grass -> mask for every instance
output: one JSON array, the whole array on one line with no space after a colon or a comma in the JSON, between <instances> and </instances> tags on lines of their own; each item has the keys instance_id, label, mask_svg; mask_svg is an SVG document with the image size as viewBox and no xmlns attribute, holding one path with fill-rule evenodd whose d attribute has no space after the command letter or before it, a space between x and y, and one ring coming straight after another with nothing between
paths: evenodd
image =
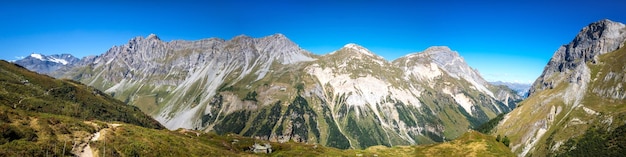
<instances>
[{"instance_id":1,"label":"grass","mask_svg":"<svg viewBox=\"0 0 626 157\"><path fill-rule=\"evenodd\" d=\"M84 143L91 138L92 133L101 132L99 140L90 142L93 152L99 157L102 153L106 156L353 156L357 155L370 156L439 156L448 155L479 156L511 156L509 151L492 137L472 131L454 141L441 144L422 146L400 146L394 147L376 146L363 150L344 150L320 145L290 142L278 143L246 137L235 134L218 135L214 133L204 133L181 129L174 131L153 129L120 122L84 121L73 117L11 108L0 104L0 128L2 135L0 139L0 156L74 156L73 152L83 150L73 143ZM253 154L248 148L255 143L268 143L272 144L273 154ZM106 123L116 123L121 125L117 127L112 127Z\"/></svg>"},{"instance_id":2,"label":"grass","mask_svg":"<svg viewBox=\"0 0 626 157\"><path fill-rule=\"evenodd\" d=\"M23 110L68 116L86 120L116 121L120 121L146 127L162 129L163 127L158 122L142 112L136 107L127 105L92 87L89 87L78 82L69 80L59 80L32 72L12 63L4 61L0 61L0 86L4 87L0 89L0 105Z\"/></svg>"},{"instance_id":3,"label":"grass","mask_svg":"<svg viewBox=\"0 0 626 157\"><path fill-rule=\"evenodd\" d=\"M559 95L568 90L569 83L564 80L552 89L547 89L540 91L522 102L519 107L509 114L510 118L504 123L500 125L494 134L508 135L512 141L511 146L520 144L524 134L529 132L532 128L536 128L535 123L546 119L551 107L561 107L562 111L556 115L553 122L547 124L549 128L545 134L539 139L531 156L544 156L565 155L569 156L584 155L582 152L597 152L600 145L610 146L610 142L605 142L608 136L615 135L623 136L623 133L609 130L621 127L625 124L626 106L626 100L611 98L610 94L599 92L615 89L620 93L626 92L623 88L614 88L624 83L623 76L623 72L626 67L624 61L626 58L626 48L621 48L615 51L598 56L598 61L596 64L589 62L586 63L590 70L590 81L581 102L581 106L574 108L572 104L565 104ZM598 115L589 114L583 110L583 106L599 113ZM610 72L616 74L613 79L604 80ZM612 124L604 123L607 119L612 119ZM549 78L558 82L558 77L554 76ZM556 144L561 142L561 146L557 149ZM521 147L515 151L517 153L521 152ZM618 139L611 142L623 142ZM574 121L581 121L579 124ZM592 154L595 156L600 154Z\"/></svg>"},{"instance_id":4,"label":"grass","mask_svg":"<svg viewBox=\"0 0 626 157\"><path fill-rule=\"evenodd\" d=\"M80 120L70 117L45 113L40 113L15 109L0 104L0 117L3 117L0 123L0 156L47 156L51 155L58 156L72 156L72 147L74 142L84 141L91 134L95 132L98 128L84 123Z\"/></svg>"}]
</instances>

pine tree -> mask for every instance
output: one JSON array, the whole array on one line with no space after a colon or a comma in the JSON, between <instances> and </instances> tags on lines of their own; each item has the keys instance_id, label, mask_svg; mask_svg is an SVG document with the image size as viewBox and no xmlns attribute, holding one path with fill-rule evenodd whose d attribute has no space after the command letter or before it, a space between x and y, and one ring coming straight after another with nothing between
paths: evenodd
<instances>
[{"instance_id":1,"label":"pine tree","mask_svg":"<svg viewBox=\"0 0 626 157\"><path fill-rule=\"evenodd\" d=\"M510 141L508 137L506 136L502 139L502 143L506 145L504 146L507 146L508 147L510 143Z\"/></svg>"}]
</instances>

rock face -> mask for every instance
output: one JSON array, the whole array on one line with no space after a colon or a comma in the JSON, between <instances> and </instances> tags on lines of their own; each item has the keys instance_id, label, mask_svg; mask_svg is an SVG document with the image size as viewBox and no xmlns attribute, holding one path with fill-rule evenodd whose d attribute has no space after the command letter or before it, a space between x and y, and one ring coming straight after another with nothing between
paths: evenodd
<instances>
[{"instance_id":1,"label":"rock face","mask_svg":"<svg viewBox=\"0 0 626 157\"><path fill-rule=\"evenodd\" d=\"M547 88L553 88L561 82L552 79L550 79L558 75L572 71L580 71L585 68L576 69L580 66L585 66L585 63L589 62L593 63L597 62L597 56L613 51L619 48L623 47L623 42L626 37L624 29L626 27L623 23L614 22L606 19L591 24L583 28L573 41L566 45L561 46L555 53L545 68L543 73L535 82L530 90L530 95ZM582 78L576 76L579 75L572 75L568 77L558 77L572 81L580 82Z\"/></svg>"},{"instance_id":2,"label":"rock face","mask_svg":"<svg viewBox=\"0 0 626 157\"><path fill-rule=\"evenodd\" d=\"M395 145L439 142L452 139L500 114L512 110L521 98L508 88L490 85L474 70L469 67L458 54L446 47L434 47L420 53L411 54L390 62L356 44L348 44L336 51L323 56L316 56L304 50L281 34L256 39L241 35L229 40L213 38L194 41L179 41L163 42L155 35L133 38L125 45L114 47L102 55L81 60L75 67L60 69L55 73L57 77L71 78L103 90L117 98L140 108L170 129L185 128L226 133L230 132L280 142L288 141L311 142L339 148L363 148L375 145Z\"/></svg>"},{"instance_id":3,"label":"rock face","mask_svg":"<svg viewBox=\"0 0 626 157\"><path fill-rule=\"evenodd\" d=\"M608 20L601 20L583 28L572 42L559 48L545 68L543 73L535 82L530 91L530 96L517 108L507 115L496 129L495 134L511 137L511 150L521 156L553 156L559 154L567 154L579 151L596 152L598 147L610 146L621 140L603 138L611 135L617 137L624 136L623 132L612 132L618 128L624 128L626 121L622 118L616 118L626 116L623 85L626 81L624 74L626 67L624 63L626 51L623 47L626 37L626 25ZM596 137L594 142L585 141L585 137ZM591 146L596 147L591 150ZM594 154L600 156L606 155Z\"/></svg>"},{"instance_id":4,"label":"rock face","mask_svg":"<svg viewBox=\"0 0 626 157\"><path fill-rule=\"evenodd\" d=\"M50 74L55 71L63 67L71 67L75 63L81 60L75 57L70 54L57 54L48 56L34 53L22 59L13 62L24 67L32 71L42 74Z\"/></svg>"}]
</instances>

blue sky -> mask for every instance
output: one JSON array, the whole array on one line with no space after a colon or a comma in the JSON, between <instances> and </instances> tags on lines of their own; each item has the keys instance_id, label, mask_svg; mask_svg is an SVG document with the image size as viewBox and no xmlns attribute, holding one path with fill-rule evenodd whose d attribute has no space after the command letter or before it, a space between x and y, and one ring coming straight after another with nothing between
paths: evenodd
<instances>
[{"instance_id":1,"label":"blue sky","mask_svg":"<svg viewBox=\"0 0 626 157\"><path fill-rule=\"evenodd\" d=\"M571 1L528 0L524 1L486 1L444 0L422 1L373 1L369 0L327 1L232 1L228 0L208 1L119 1L89 2L68 0L58 1L22 1L11 0L0 2L0 59L11 60L34 53L48 54L69 53L79 57L102 54L115 45L125 44L131 38L155 33L163 40L169 41L177 39L192 40L213 37L229 39L242 33L257 38L281 32L305 49L317 54L325 54L339 48L348 43L356 43L391 61L407 54L421 51L431 46L448 46L461 54L469 65L477 69L488 81L531 82L537 78L554 52L561 45L570 42L581 28L592 22L607 18L619 22L626 22L626 1L621 0Z\"/></svg>"}]
</instances>

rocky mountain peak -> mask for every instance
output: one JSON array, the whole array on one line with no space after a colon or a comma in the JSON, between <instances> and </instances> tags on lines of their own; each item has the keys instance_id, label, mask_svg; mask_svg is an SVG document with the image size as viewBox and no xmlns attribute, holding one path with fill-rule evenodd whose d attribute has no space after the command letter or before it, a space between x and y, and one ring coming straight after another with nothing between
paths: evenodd
<instances>
[{"instance_id":1,"label":"rocky mountain peak","mask_svg":"<svg viewBox=\"0 0 626 157\"><path fill-rule=\"evenodd\" d=\"M243 34L236 36L230 40L227 41L234 44L243 45L251 45L254 41L255 40L251 37Z\"/></svg>"},{"instance_id":2,"label":"rocky mountain peak","mask_svg":"<svg viewBox=\"0 0 626 157\"><path fill-rule=\"evenodd\" d=\"M15 61L15 63L20 65L30 70L43 74L49 74L54 71L62 67L67 66L71 66L75 63L79 62L80 60L70 54L63 54L45 55L36 53L32 53L32 54L22 59Z\"/></svg>"},{"instance_id":3,"label":"rocky mountain peak","mask_svg":"<svg viewBox=\"0 0 626 157\"><path fill-rule=\"evenodd\" d=\"M338 51L355 52L359 54L363 54L369 56L373 56L371 57L377 56L370 51L362 46L359 45L354 43L349 43L345 45Z\"/></svg>"},{"instance_id":4,"label":"rocky mountain peak","mask_svg":"<svg viewBox=\"0 0 626 157\"><path fill-rule=\"evenodd\" d=\"M153 33L149 34L146 38L148 40L159 40L160 42L160 38L155 34L151 34Z\"/></svg>"},{"instance_id":5,"label":"rocky mountain peak","mask_svg":"<svg viewBox=\"0 0 626 157\"><path fill-rule=\"evenodd\" d=\"M160 42L162 42L160 38L155 34L150 34L145 38L141 36L138 36L129 40L129 46L140 45L140 46L144 44L152 44Z\"/></svg>"},{"instance_id":6,"label":"rocky mountain peak","mask_svg":"<svg viewBox=\"0 0 626 157\"><path fill-rule=\"evenodd\" d=\"M280 33L276 33L276 34L269 36L270 37L277 39L287 39L287 38L284 34Z\"/></svg>"},{"instance_id":7,"label":"rocky mountain peak","mask_svg":"<svg viewBox=\"0 0 626 157\"><path fill-rule=\"evenodd\" d=\"M278 59L282 64L290 64L303 61L308 61L315 60L309 52L302 49L295 43L282 34L278 33L273 35L260 38L252 39L257 49L262 51L265 54L272 58Z\"/></svg>"},{"instance_id":8,"label":"rocky mountain peak","mask_svg":"<svg viewBox=\"0 0 626 157\"><path fill-rule=\"evenodd\" d=\"M231 40L242 40L251 39L253 38L249 36L244 34L239 34L241 35L238 35L232 38Z\"/></svg>"},{"instance_id":9,"label":"rocky mountain peak","mask_svg":"<svg viewBox=\"0 0 626 157\"><path fill-rule=\"evenodd\" d=\"M452 77L459 79L463 78L469 82L473 85L479 90L493 97L493 93L486 88L490 84L480 76L479 72L469 66L459 54L458 52L452 50L446 46L432 46L421 52L410 54L404 57L398 59L393 62L397 65L410 66L421 66L435 63L434 64L440 68L445 71Z\"/></svg>"},{"instance_id":10,"label":"rocky mountain peak","mask_svg":"<svg viewBox=\"0 0 626 157\"><path fill-rule=\"evenodd\" d=\"M449 47L445 46L430 46L432 47L428 47L425 51L424 49L423 53L438 53L442 52L446 53L448 52L452 52L452 51Z\"/></svg>"},{"instance_id":11,"label":"rocky mountain peak","mask_svg":"<svg viewBox=\"0 0 626 157\"><path fill-rule=\"evenodd\" d=\"M396 60L396 61L400 61L401 60L406 62L408 61L412 61L429 62L433 61L439 63L442 65L446 64L448 62L455 62L453 61L458 60L462 61L462 59L459 54L455 51L452 51L449 47L445 46L431 46L423 51L415 53L409 54L403 57Z\"/></svg>"},{"instance_id":12,"label":"rocky mountain peak","mask_svg":"<svg viewBox=\"0 0 626 157\"><path fill-rule=\"evenodd\" d=\"M452 51L449 47L445 46L433 46L428 48L421 53L423 53L432 57L434 59L433 60L444 63L447 62L451 62L455 60L461 59L459 54L455 51Z\"/></svg>"},{"instance_id":13,"label":"rocky mountain peak","mask_svg":"<svg viewBox=\"0 0 626 157\"><path fill-rule=\"evenodd\" d=\"M541 75L535 82L530 91L530 95L540 90L556 87L560 81L556 80L549 80L550 77L556 74L560 74L561 72L576 71L571 75L563 79L578 82L584 80L578 76L581 76L584 67L579 68L580 65L585 66L585 63L589 61L595 64L599 55L614 51L623 46L623 44L626 38L626 27L624 24L605 19L590 24L582 29L570 43L563 45L556 51Z\"/></svg>"},{"instance_id":14,"label":"rocky mountain peak","mask_svg":"<svg viewBox=\"0 0 626 157\"><path fill-rule=\"evenodd\" d=\"M269 36L264 37L257 39L260 43L271 43L279 45L283 45L293 47L299 47L294 42L289 39L284 35L280 33L276 33L276 34Z\"/></svg>"},{"instance_id":15,"label":"rocky mountain peak","mask_svg":"<svg viewBox=\"0 0 626 157\"><path fill-rule=\"evenodd\" d=\"M614 22L610 20L606 19L605 19L590 24L582 29L572 42L573 43L578 44L591 41L592 40L597 40L601 38L605 38L610 39L615 38L619 38L625 33L624 29L626 26L623 24L618 22Z\"/></svg>"}]
</instances>

